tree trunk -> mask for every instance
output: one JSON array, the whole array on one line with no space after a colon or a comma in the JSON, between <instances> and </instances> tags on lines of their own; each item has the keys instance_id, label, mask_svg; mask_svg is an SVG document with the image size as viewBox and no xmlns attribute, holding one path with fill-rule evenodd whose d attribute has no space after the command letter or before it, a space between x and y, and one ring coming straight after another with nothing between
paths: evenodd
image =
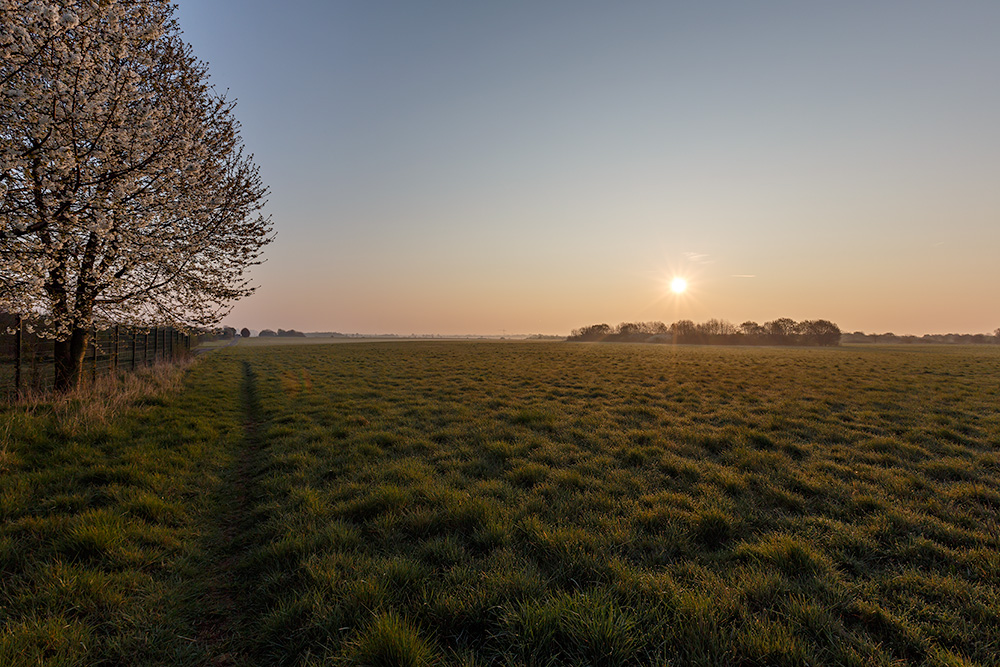
<instances>
[{"instance_id":1,"label":"tree trunk","mask_svg":"<svg viewBox=\"0 0 1000 667\"><path fill-rule=\"evenodd\" d=\"M56 341L54 347L55 367L55 390L59 392L65 392L77 386L82 376L83 359L90 336L90 328L74 328L68 339Z\"/></svg>"}]
</instances>

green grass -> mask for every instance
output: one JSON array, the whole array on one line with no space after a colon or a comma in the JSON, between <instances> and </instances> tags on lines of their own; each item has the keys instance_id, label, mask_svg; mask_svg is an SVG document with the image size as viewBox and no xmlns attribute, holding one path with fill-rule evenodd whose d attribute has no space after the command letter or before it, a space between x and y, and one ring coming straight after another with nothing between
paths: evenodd
<instances>
[{"instance_id":1,"label":"green grass","mask_svg":"<svg viewBox=\"0 0 1000 667\"><path fill-rule=\"evenodd\" d=\"M1 664L742 665L995 664L1000 644L1000 351L985 347L796 349L629 346L549 343L395 342L223 349L206 357L187 376L185 390L144 402L107 425L67 432L42 411L7 411L7 444L0 462Z\"/></svg>"},{"instance_id":2,"label":"green grass","mask_svg":"<svg viewBox=\"0 0 1000 667\"><path fill-rule=\"evenodd\" d=\"M0 411L0 665L195 664L218 646L198 637L208 610L194 600L207 585L200 575L208 558L209 532L214 524L220 472L226 469L243 437L239 396L226 388L233 380L232 364L205 359L185 381L183 393L175 393L171 382L137 391L129 380L127 391L119 391L114 413L108 417L108 396L41 401ZM121 405L124 395L132 407Z\"/></svg>"}]
</instances>

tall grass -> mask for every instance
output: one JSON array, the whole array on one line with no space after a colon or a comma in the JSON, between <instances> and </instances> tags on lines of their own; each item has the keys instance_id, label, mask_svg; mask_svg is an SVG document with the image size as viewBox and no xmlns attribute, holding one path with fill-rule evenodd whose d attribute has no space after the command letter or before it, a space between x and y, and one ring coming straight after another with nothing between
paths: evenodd
<instances>
[{"instance_id":1,"label":"tall grass","mask_svg":"<svg viewBox=\"0 0 1000 667\"><path fill-rule=\"evenodd\" d=\"M4 411L4 420L0 425L0 452L8 446L14 430L14 421L43 413L62 429L65 435L70 437L94 428L108 425L138 404L162 402L165 395L179 391L186 371L195 360L189 358L172 362L160 362L125 373L101 376L92 381L82 383L68 392L25 392L14 401L13 409Z\"/></svg>"}]
</instances>

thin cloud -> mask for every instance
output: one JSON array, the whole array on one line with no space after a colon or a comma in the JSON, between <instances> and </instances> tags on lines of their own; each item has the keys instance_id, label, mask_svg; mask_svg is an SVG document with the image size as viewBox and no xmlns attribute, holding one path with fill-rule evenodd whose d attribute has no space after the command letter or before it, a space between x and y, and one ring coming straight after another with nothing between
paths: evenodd
<instances>
[{"instance_id":1,"label":"thin cloud","mask_svg":"<svg viewBox=\"0 0 1000 667\"><path fill-rule=\"evenodd\" d=\"M687 260L691 262L700 263L704 263L708 261L709 255L703 253L691 252L685 252L684 254Z\"/></svg>"}]
</instances>

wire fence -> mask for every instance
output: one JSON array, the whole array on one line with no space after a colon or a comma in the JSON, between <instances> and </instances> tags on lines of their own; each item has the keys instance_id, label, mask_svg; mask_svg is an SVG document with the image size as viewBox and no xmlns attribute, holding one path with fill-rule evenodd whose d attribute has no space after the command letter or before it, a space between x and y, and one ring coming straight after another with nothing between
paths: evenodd
<instances>
[{"instance_id":1,"label":"wire fence","mask_svg":"<svg viewBox=\"0 0 1000 667\"><path fill-rule=\"evenodd\" d=\"M94 382L97 378L154 364L159 361L178 359L190 354L191 348L197 344L197 337L169 327L160 327L143 330L121 326L95 328L91 333L83 361L81 382ZM54 341L38 336L33 320L14 315L0 314L0 397L8 399L29 391L50 391L54 388L55 372Z\"/></svg>"}]
</instances>

